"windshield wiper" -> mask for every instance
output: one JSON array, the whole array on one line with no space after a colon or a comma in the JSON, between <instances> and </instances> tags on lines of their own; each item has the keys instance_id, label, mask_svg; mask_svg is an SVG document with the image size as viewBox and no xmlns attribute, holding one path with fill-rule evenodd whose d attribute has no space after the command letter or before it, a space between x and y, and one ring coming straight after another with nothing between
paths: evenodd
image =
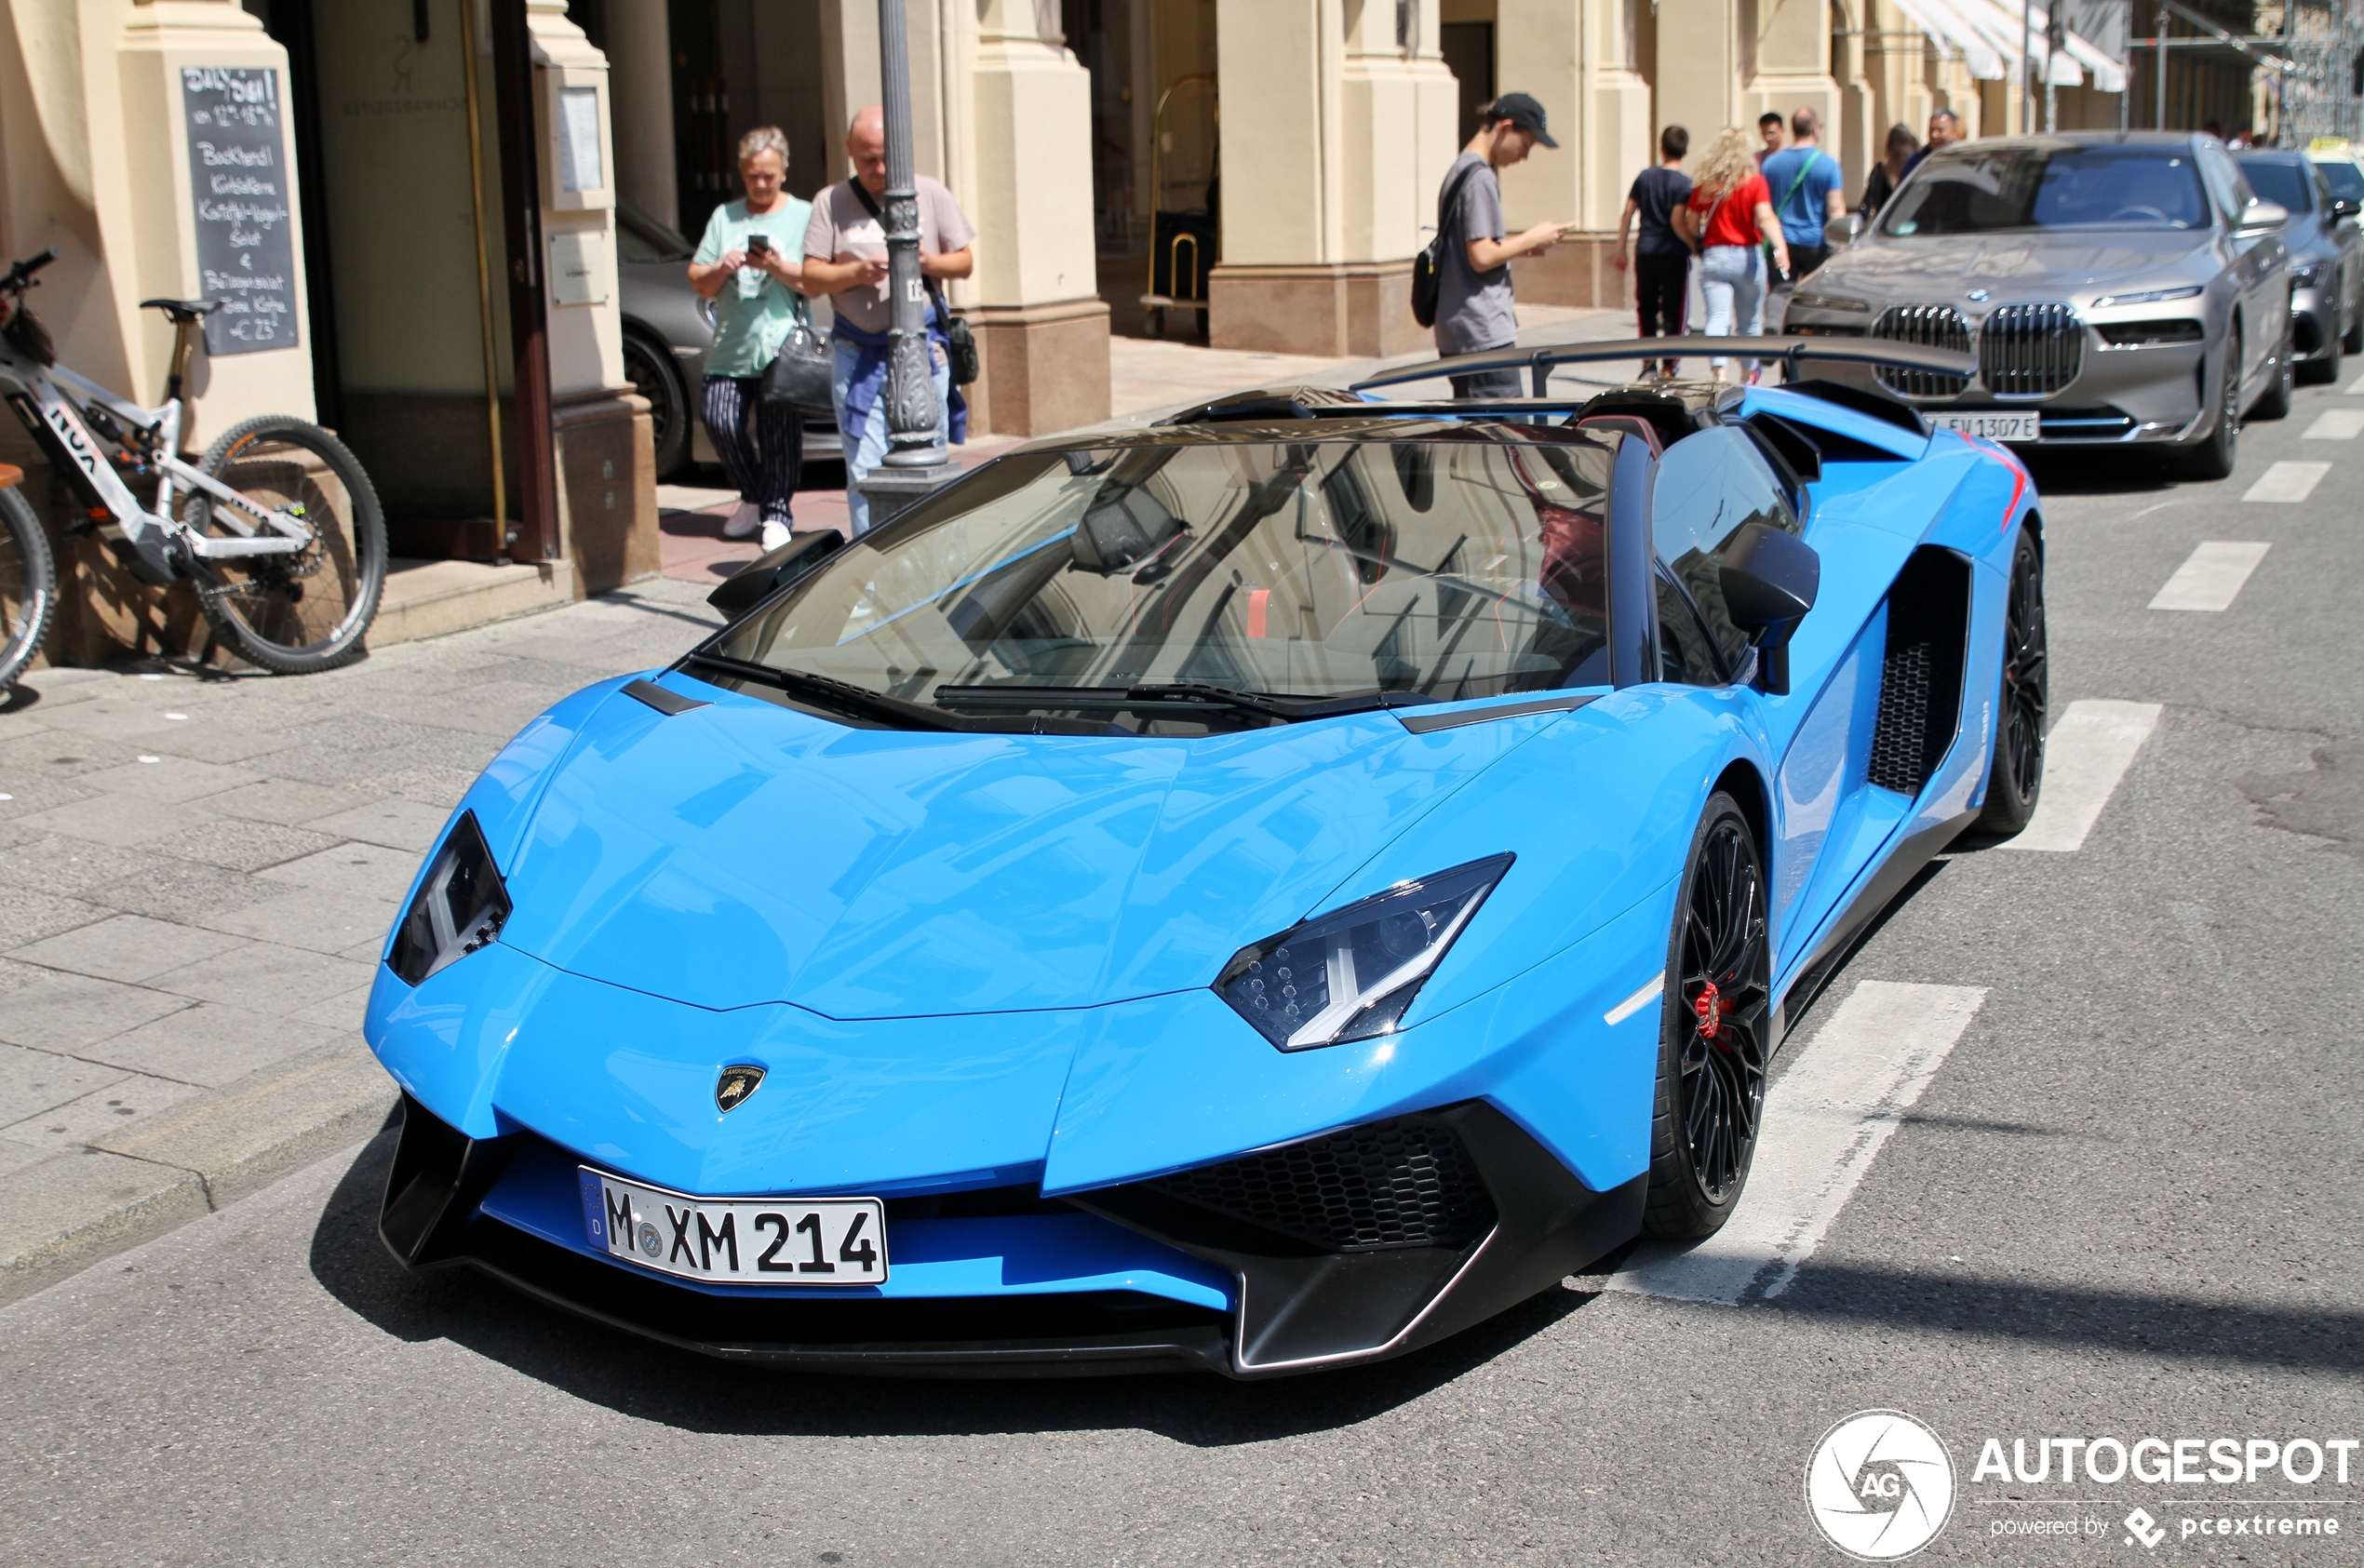
<instances>
[{"instance_id":1,"label":"windshield wiper","mask_svg":"<svg viewBox=\"0 0 2364 1568\"><path fill-rule=\"evenodd\" d=\"M1131 732L1112 724L1049 719L1000 720L971 717L811 672L694 651L684 656L682 662L772 687L813 704L844 714L882 720L892 728L961 732L1115 735L1130 736Z\"/></svg>"},{"instance_id":2,"label":"windshield wiper","mask_svg":"<svg viewBox=\"0 0 2364 1568\"><path fill-rule=\"evenodd\" d=\"M1421 692L1369 690L1322 698L1309 698L1248 691L1204 682L1144 683L1127 688L1003 685L939 685L932 695L939 704L1051 708L1122 708L1150 704L1164 706L1217 706L1291 722L1434 703L1439 700Z\"/></svg>"}]
</instances>

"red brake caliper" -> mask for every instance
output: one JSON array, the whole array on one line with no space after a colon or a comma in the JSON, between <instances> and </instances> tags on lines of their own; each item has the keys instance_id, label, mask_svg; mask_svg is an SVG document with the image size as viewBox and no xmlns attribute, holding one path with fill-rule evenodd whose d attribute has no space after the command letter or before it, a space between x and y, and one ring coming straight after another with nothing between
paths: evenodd
<instances>
[{"instance_id":1,"label":"red brake caliper","mask_svg":"<svg viewBox=\"0 0 2364 1568\"><path fill-rule=\"evenodd\" d=\"M1693 1004L1699 1033L1702 1039L1712 1041L1715 1040L1720 1030L1722 1018L1721 996L1716 986L1712 981L1705 984Z\"/></svg>"}]
</instances>

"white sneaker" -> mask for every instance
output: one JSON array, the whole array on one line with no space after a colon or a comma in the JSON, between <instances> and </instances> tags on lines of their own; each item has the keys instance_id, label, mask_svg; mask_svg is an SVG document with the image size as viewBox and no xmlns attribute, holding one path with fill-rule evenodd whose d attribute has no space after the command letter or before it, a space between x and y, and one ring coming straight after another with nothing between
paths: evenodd
<instances>
[{"instance_id":1,"label":"white sneaker","mask_svg":"<svg viewBox=\"0 0 2364 1568\"><path fill-rule=\"evenodd\" d=\"M766 521L761 526L761 548L767 554L786 545L791 540L791 529L786 521Z\"/></svg>"},{"instance_id":2,"label":"white sneaker","mask_svg":"<svg viewBox=\"0 0 2364 1568\"><path fill-rule=\"evenodd\" d=\"M755 503L741 502L724 524L722 533L725 538L735 539L745 538L756 533L760 524L760 510Z\"/></svg>"}]
</instances>

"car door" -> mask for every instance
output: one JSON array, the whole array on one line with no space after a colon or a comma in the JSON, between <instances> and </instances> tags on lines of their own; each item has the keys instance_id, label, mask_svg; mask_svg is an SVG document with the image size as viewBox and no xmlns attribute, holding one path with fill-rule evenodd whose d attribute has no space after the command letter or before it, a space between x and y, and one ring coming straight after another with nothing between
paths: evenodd
<instances>
[{"instance_id":1,"label":"car door","mask_svg":"<svg viewBox=\"0 0 2364 1568\"><path fill-rule=\"evenodd\" d=\"M2212 141L2200 144L2197 156L2204 181L2224 230L2244 324L2242 380L2244 407L2261 385L2283 340L2290 315L2286 247L2278 232L2271 229L2242 226L2241 219L2255 194L2235 162L2223 148Z\"/></svg>"}]
</instances>

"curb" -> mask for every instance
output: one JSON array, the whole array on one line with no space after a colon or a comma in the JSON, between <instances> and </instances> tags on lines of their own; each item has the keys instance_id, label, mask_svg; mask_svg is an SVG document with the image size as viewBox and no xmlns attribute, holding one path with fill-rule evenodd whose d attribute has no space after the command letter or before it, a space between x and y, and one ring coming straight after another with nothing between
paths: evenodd
<instances>
[{"instance_id":1,"label":"curb","mask_svg":"<svg viewBox=\"0 0 2364 1568\"><path fill-rule=\"evenodd\" d=\"M74 1152L52 1157L9 1177L12 1203L0 1229L0 1305L21 1298L83 1268L224 1206L378 1132L396 1101L396 1089L366 1046L320 1047L256 1072Z\"/></svg>"}]
</instances>

